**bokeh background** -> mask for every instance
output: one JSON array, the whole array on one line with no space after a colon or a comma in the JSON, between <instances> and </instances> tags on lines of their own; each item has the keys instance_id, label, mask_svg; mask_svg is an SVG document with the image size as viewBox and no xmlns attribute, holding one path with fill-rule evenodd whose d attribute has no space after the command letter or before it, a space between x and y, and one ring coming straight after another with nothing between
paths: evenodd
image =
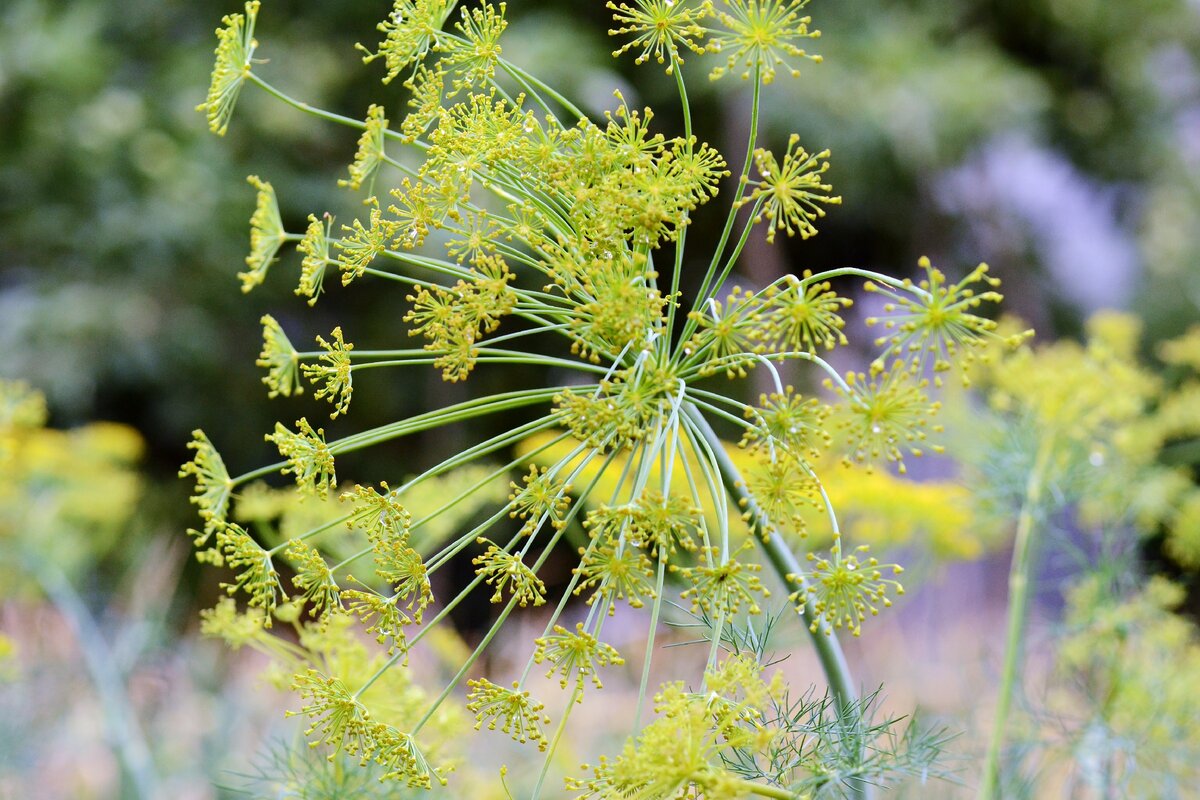
<instances>
[{"instance_id":1,"label":"bokeh background","mask_svg":"<svg viewBox=\"0 0 1200 800\"><path fill-rule=\"evenodd\" d=\"M51 428L76 431L57 445L79 458L61 468L95 493L81 505L126 504L38 531L57 578L32 581L33 568L8 565L0 592L0 629L15 652L0 683L0 797L134 797L138 788L112 754L113 725L137 728L169 797L215 797L240 784L267 733L295 736L280 717L288 699L260 691L254 664L196 636L196 611L213 603L219 577L191 562L183 532L193 522L185 486L175 478L193 428L203 428L238 472L271 459L262 437L276 422L314 413L310 400L268 401L255 366L263 313L272 312L287 328L322 334L337 324L380 340L401 337L402 293L332 291L311 310L279 279L244 297L237 288L254 196L244 177L256 173L276 185L288 229L299 230L308 213L328 210L349 221L361 199L336 186L355 150L355 133L304 118L248 87L225 139L212 136L195 109L207 88L215 24L235 5L211 0L8 0L0 8L0 379L21 379L46 394ZM814 240L750 245L741 281L760 285L785 272L853 265L911 275L921 254L957 275L983 259L1003 281L1007 308L1034 326L1043 342L1079 336L1087 316L1103 308L1129 311L1143 322L1142 354L1152 362L1158 344L1200 320L1200 8L1196 0L858 0L852 4L816 0L810 5L824 62L769 87L765 137L778 148L794 130L809 150L832 149L829 179L844 198ZM899 707L921 704L952 720L968 719L977 693L995 681L997 648L978 639L1002 619L1008 553L1000 540L975 561L930 567L924 575L937 591L915 592L897 625L853 650L867 681L883 683ZM405 99L398 85L380 92L378 69L363 67L352 45L372 41L387 3L334 0L320 4L268 0L259 19L264 73L313 104L357 117L382 96L396 110ZM599 0L510 1L504 54L564 88L594 114L611 107L614 87L634 104L651 104L670 135L675 88L661 71L611 59L607 11ZM360 384L350 425L361 429L463 395L433 371ZM694 82L697 133L736 161L745 132L746 92ZM363 460L362 470L414 469L453 440L414 440ZM133 699L134 719L122 720L93 687L106 680L123 684ZM1150 569L1193 581L1150 537L1139 548ZM1051 573L1040 599L1050 626L1063 604ZM83 428L103 419L129 428Z\"/></svg>"}]
</instances>

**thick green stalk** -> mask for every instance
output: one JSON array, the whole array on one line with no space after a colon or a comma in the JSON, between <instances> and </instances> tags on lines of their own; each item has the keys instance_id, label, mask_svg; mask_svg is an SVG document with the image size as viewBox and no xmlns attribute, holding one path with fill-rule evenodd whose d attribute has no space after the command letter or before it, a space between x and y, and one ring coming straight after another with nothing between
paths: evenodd
<instances>
[{"instance_id":1,"label":"thick green stalk","mask_svg":"<svg viewBox=\"0 0 1200 800\"><path fill-rule=\"evenodd\" d=\"M800 795L782 788L747 780L740 780L736 782L740 788L749 793L763 797L774 798L777 800L802 800L808 795Z\"/></svg>"},{"instance_id":2,"label":"thick green stalk","mask_svg":"<svg viewBox=\"0 0 1200 800\"><path fill-rule=\"evenodd\" d=\"M1009 581L1008 618L1003 669L992 733L977 797L981 800L992 800L1000 798L1000 756L1004 742L1013 691L1019 671L1022 639L1028 608L1028 595L1034 563L1034 524L1040 505L1045 483L1045 474L1052 450L1052 438L1046 438L1042 442L1026 484L1024 497L1018 521Z\"/></svg>"},{"instance_id":3,"label":"thick green stalk","mask_svg":"<svg viewBox=\"0 0 1200 800\"><path fill-rule=\"evenodd\" d=\"M795 586L805 598L803 617L839 713L855 704L858 697L850 671L836 634L827 623L819 622L815 627L809 622L820 618L807 592L808 582L803 577L804 569L779 535L759 538L772 569L785 584ZM768 518L746 487L740 472L724 448L723 443L698 408L692 402L684 402L683 412L710 449L721 473L721 478L727 492L749 516L752 525L761 531L769 528ZM870 800L873 793L867 782L855 782L847 786L848 796L854 800Z\"/></svg>"},{"instance_id":4,"label":"thick green stalk","mask_svg":"<svg viewBox=\"0 0 1200 800\"><path fill-rule=\"evenodd\" d=\"M746 487L739 470L724 449L724 445L701 412L688 401L684 406L684 412L712 450L727 492L747 513L757 528L767 529L767 517ZM857 695L848 666L836 635L827 625L818 625L814 632L808 624L814 646L835 700L840 708L857 701ZM803 592L807 589L807 582L802 579L804 569L779 535L760 539L771 566L784 583L795 585ZM818 615L810 600L806 599L804 614L806 621L817 619Z\"/></svg>"}]
</instances>

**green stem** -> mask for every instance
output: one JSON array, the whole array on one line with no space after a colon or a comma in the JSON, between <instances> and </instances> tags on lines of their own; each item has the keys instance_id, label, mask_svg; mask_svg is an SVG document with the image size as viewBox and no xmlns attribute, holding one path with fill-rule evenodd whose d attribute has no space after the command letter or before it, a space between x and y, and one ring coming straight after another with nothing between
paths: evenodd
<instances>
[{"instance_id":1,"label":"green stem","mask_svg":"<svg viewBox=\"0 0 1200 800\"><path fill-rule=\"evenodd\" d=\"M1022 638L1028 609L1028 596L1034 562L1034 523L1039 510L1053 443L1052 436L1042 441L1027 480L1024 497L1018 521L1009 581L1008 619L1005 646L1005 657L994 722L978 794L979 800L990 800L1001 797L1000 774L1000 759L1005 737L1013 692L1016 682L1020 664Z\"/></svg>"},{"instance_id":2,"label":"green stem","mask_svg":"<svg viewBox=\"0 0 1200 800\"><path fill-rule=\"evenodd\" d=\"M301 111L323 119L360 130L365 130L367 124L362 120L344 116L313 106L288 95L262 79L252 71L246 74L248 79L277 99ZM384 133L399 141L405 141L403 137L389 130L385 129Z\"/></svg>"},{"instance_id":3,"label":"green stem","mask_svg":"<svg viewBox=\"0 0 1200 800\"><path fill-rule=\"evenodd\" d=\"M539 800L549 769L552 757L557 750L560 741L565 731L571 710L576 706L583 691L582 683L577 682L570 700L565 707L560 721L550 743L531 796L531 800Z\"/></svg>"},{"instance_id":4,"label":"green stem","mask_svg":"<svg viewBox=\"0 0 1200 800\"><path fill-rule=\"evenodd\" d=\"M504 59L499 59L499 63L502 69L520 83L525 88L536 88L560 104L566 111L574 116L576 120L582 120L587 118L585 114L565 97L557 91L525 70Z\"/></svg>"},{"instance_id":5,"label":"green stem","mask_svg":"<svg viewBox=\"0 0 1200 800\"><path fill-rule=\"evenodd\" d=\"M739 209L736 199L731 205L722 233L693 305L693 310L699 310L711 293L715 292L718 287L712 284L738 216ZM761 64L755 69L749 134L743 168L736 185L736 191L740 193L750 172L758 131L761 96ZM689 320L679 340L681 344L686 342L695 329L695 322Z\"/></svg>"},{"instance_id":6,"label":"green stem","mask_svg":"<svg viewBox=\"0 0 1200 800\"><path fill-rule=\"evenodd\" d=\"M633 729L634 735L641 727L641 719L644 707L647 688L649 683L655 637L661 606L666 567L666 554L660 550L656 575L655 596L651 608L651 616L648 629L646 649L633 721Z\"/></svg>"},{"instance_id":7,"label":"green stem","mask_svg":"<svg viewBox=\"0 0 1200 800\"><path fill-rule=\"evenodd\" d=\"M666 352L670 352L680 284L684 257L687 228L686 224L679 229L675 249L674 260L669 299L667 321L665 329L664 346ZM688 144L689 152L693 146L691 142L692 128L690 105L680 65L675 62L673 70L680 99L684 129L684 137Z\"/></svg>"},{"instance_id":8,"label":"green stem","mask_svg":"<svg viewBox=\"0 0 1200 800\"><path fill-rule=\"evenodd\" d=\"M737 781L737 785L749 793L758 795L762 797L775 798L779 800L802 800L807 796L792 792L786 789L779 787L775 787L748 780L742 779Z\"/></svg>"},{"instance_id":9,"label":"green stem","mask_svg":"<svg viewBox=\"0 0 1200 800\"><path fill-rule=\"evenodd\" d=\"M883 284L899 290L908 292L923 298L927 298L931 296L929 292L910 281L901 280L885 274L870 270L852 267L844 267L824 271L809 276L800 280L800 287L805 288L815 283L820 283L833 278L844 276L853 276L860 277Z\"/></svg>"},{"instance_id":10,"label":"green stem","mask_svg":"<svg viewBox=\"0 0 1200 800\"><path fill-rule=\"evenodd\" d=\"M329 443L329 449L335 455L356 451L392 439L470 419L551 400L560 392L572 387L559 387L546 389L524 390L496 394L474 399L355 434Z\"/></svg>"}]
</instances>

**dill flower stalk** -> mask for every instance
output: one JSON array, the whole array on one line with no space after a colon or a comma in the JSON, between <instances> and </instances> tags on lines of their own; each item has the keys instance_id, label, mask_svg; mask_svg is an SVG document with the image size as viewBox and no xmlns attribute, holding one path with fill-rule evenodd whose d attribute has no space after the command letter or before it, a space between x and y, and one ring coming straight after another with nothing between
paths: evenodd
<instances>
[{"instance_id":1,"label":"dill flower stalk","mask_svg":"<svg viewBox=\"0 0 1200 800\"><path fill-rule=\"evenodd\" d=\"M766 565L821 658L835 702L848 709L858 696L834 629L853 632L902 589L862 547L846 544L820 474L827 455L899 468L928 449L938 406L922 373L924 349L882 340L884 368L843 376L824 357L848 338L834 279L857 276L901 299L898 334L938 348L938 366L995 337L988 321L948 302L943 280L917 284L854 267L788 276L754 292L726 285L752 232L812 237L828 208L841 202L827 181L829 151L805 149L793 135L778 156L762 146L757 129L766 85L811 56L800 46L817 36L802 0L640 0L611 4L617 37L633 37L615 51L665 68L679 91L683 135L657 133L653 109L633 107L617 92L615 108L596 119L503 55L506 3L396 0L376 46L359 49L411 92L406 113L394 126L377 104L360 121L290 98L226 43L244 39L242 15L225 19L214 87L227 86L232 63L239 79L297 110L361 132L346 188L369 192L363 216L343 225L314 212L304 233L283 231L271 185L259 179L247 291L284 268L267 269L285 243L298 243L297 294L316 302L327 284L397 288L409 340L368 347L351 341L352 325L340 326L305 352L274 318L265 317L261 363L272 395L296 394L307 379L337 417L349 413L366 370L432 368L453 383L500 365L532 365L572 376L560 384L484 394L339 439L304 418L268 433L282 461L231 477L209 441L197 433L197 458L182 471L195 476L209 557L243 570L231 587L257 614L355 622L387 648L375 671L356 684L324 672L298 671L294 682L315 743L350 752L410 785L429 786L445 775L421 753L424 731L467 680L467 710L483 725L548 751L532 791L537 798L575 702L568 703L555 729L526 684L535 665L548 666L574 702L601 689L603 673L626 664L603 630L618 604L649 610L635 721L643 715L659 623L679 578L687 587L679 598L713 619L708 673L716 677L723 636L735 625L762 614L772 593L759 574ZM497 609L496 620L438 695L401 727L376 721L364 698L471 594L480 590ZM721 153L693 135L687 85L693 55L718 54L712 80L734 72L751 81L753 93L745 165L730 187L718 242L710 253L689 253L686 233L694 213L715 200L729 171ZM473 419L514 413L526 420L402 480L338 483L342 454ZM645 796L798 797L802 791L713 770L713 747L733 733L732 721L709 727L702 706L654 699L678 719L694 719L704 753ZM331 510L326 518L272 545L228 518L228 502L270 474L293 477L297 495ZM551 610L518 679L509 685L467 676L513 613L541 605ZM511 493L477 524L427 536L435 524L501 476L512 476ZM754 369L766 370L776 389L756 406L709 387L712 375L738 381ZM779 363L806 361L831 387L829 399L804 396L780 380ZM814 510L830 522L832 550L798 557L806 516ZM435 597L432 578L450 565L469 565L475 577L454 596ZM566 588L550 587L541 575L551 555L566 552L576 564ZM433 493L438 482L495 459L484 477L454 493ZM713 423L738 430L747 456L739 467ZM681 293L683 270L706 264L696 294ZM339 549L337 538L344 529L366 533L358 550ZM274 565L291 561L297 576L289 588ZM979 269L952 288L961 295L985 276ZM745 736L767 735L751 714ZM418 155L419 167L397 157L401 148ZM749 524L749 537L733 528L739 515ZM581 598L583 621L569 620ZM416 514L422 497L438 502Z\"/></svg>"}]
</instances>

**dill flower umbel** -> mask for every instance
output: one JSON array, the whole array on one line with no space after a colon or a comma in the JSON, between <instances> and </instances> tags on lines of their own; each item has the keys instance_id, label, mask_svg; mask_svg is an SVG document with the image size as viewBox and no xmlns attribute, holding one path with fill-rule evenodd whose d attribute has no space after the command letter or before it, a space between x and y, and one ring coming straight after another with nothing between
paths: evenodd
<instances>
[{"instance_id":1,"label":"dill flower umbel","mask_svg":"<svg viewBox=\"0 0 1200 800\"><path fill-rule=\"evenodd\" d=\"M723 27L710 33L705 46L726 56L726 64L713 70L709 76L715 79L737 69L742 69L741 77L747 80L753 73L765 83L771 83L776 75L777 68L781 67L793 77L799 77L799 70L791 63L795 59L808 58L819 63L822 57L808 54L797 42L820 37L820 32L809 28L811 18L800 13L809 0L723 0L715 14Z\"/></svg>"},{"instance_id":2,"label":"dill flower umbel","mask_svg":"<svg viewBox=\"0 0 1200 800\"><path fill-rule=\"evenodd\" d=\"M841 204L841 196L829 196L832 186L821 182L821 176L829 167L827 150L811 155L803 148L798 146L799 136L794 133L788 141L782 165L778 163L775 156L767 150L757 149L753 156L760 176L759 181L746 181L753 188L749 195L737 202L741 204L754 204L756 222L767 220L767 242L773 244L777 230L785 230L789 237L798 233L803 240L816 235L815 221L825 216L825 209L819 204Z\"/></svg>"},{"instance_id":3,"label":"dill flower umbel","mask_svg":"<svg viewBox=\"0 0 1200 800\"><path fill-rule=\"evenodd\" d=\"M330 263L329 248L333 217L327 214L323 222L310 214L308 219L309 225L296 249L303 254L299 283L294 294L309 297L308 304L313 306L322 292L326 267Z\"/></svg>"},{"instance_id":4,"label":"dill flower umbel","mask_svg":"<svg viewBox=\"0 0 1200 800\"><path fill-rule=\"evenodd\" d=\"M271 184L255 176L249 176L247 180L257 191L256 207L250 221L250 252L246 259L247 271L237 275L242 280L242 292L248 292L265 280L268 269L275 260L276 254L287 238L281 218L275 191Z\"/></svg>"},{"instance_id":5,"label":"dill flower umbel","mask_svg":"<svg viewBox=\"0 0 1200 800\"><path fill-rule=\"evenodd\" d=\"M301 372L301 363L299 355L278 322L270 315L264 315L259 322L263 325L263 348L255 365L267 369L267 374L261 379L268 388L268 397L281 395L303 394L303 385L300 380Z\"/></svg>"},{"instance_id":6,"label":"dill flower umbel","mask_svg":"<svg viewBox=\"0 0 1200 800\"><path fill-rule=\"evenodd\" d=\"M386 158L385 143L385 132L388 127L388 120L385 115L385 109L381 106L373 104L368 108L364 131L358 142L358 147L354 160L348 169L349 179L339 180L339 185L358 190L365 184L370 195L376 173Z\"/></svg>"},{"instance_id":7,"label":"dill flower umbel","mask_svg":"<svg viewBox=\"0 0 1200 800\"><path fill-rule=\"evenodd\" d=\"M304 492L324 498L329 490L336 486L333 455L325 440L323 429L313 429L306 419L302 418L296 422L297 431L293 432L281 423L277 423L274 433L266 435L266 440L274 443L289 464L282 471L294 475L298 487Z\"/></svg>"},{"instance_id":8,"label":"dill flower umbel","mask_svg":"<svg viewBox=\"0 0 1200 800\"><path fill-rule=\"evenodd\" d=\"M508 7L490 0L462 4L447 0L395 0L380 43L363 56L385 63L384 84L400 77L411 96L394 122L374 103L361 120L324 112L275 89L236 46L254 20L230 17L219 38L217 73L231 86L249 82L296 110L358 130L358 148L343 185L367 194L360 216L336 227L328 214L311 214L304 232L285 231L273 187L260 180L243 289L275 278L285 243L299 251L297 294L315 304L331 266L352 289L398 285L395 343L371 350L348 343L337 326L310 352L298 352L273 316L264 317L263 378L271 396L298 394L305 376L338 419L384 370L430 369L466 386L460 401L337 438L301 419L267 434L283 461L232 477L202 432L182 473L196 479L195 501L218 548L201 551L237 571L230 588L258 612L297 627L300 645L281 640L313 742L375 764L389 778L424 788L445 780L445 762L424 744L438 719L456 709L523 742L554 751L588 682L600 690L599 671L624 663L603 634L619 603L647 611L638 709L652 694L650 660L672 606L703 621L710 644L703 692L670 681L653 700L660 718L639 730L622 753L571 785L585 797L783 796L783 778L749 770L755 748L794 746L796 723L756 660L720 659L723 642L760 641L739 633L765 617L773 590L782 586L824 664L836 707L854 709L856 693L834 630L853 631L900 591L888 569L845 540L824 474L837 459L904 468L904 458L935 449L937 403L921 371L925 352L941 367L993 338L992 324L973 312L993 291L972 294L982 270L951 286L932 267L918 284L856 267L788 275L763 287L739 288L733 274L755 226L809 238L828 209L841 202L827 179L830 151L809 151L794 134L779 157L761 146L758 134L766 83L796 72L805 41L816 37L802 0L612 0L616 52L664 65L679 94L682 119L670 125L616 93L612 109L593 119L550 84L505 58ZM408 674L410 652L443 634L450 613L479 591L494 604L495 618L474 648L456 659L450 684L411 713L387 720L371 699ZM693 54L717 53L713 78L733 71L753 79L747 161L733 182L724 156L693 133L687 82ZM410 475L337 484L355 465L341 455L480 419L503 420L500 431L451 453L419 452ZM825 358L847 341L843 279L860 279L889 298L878 363L868 374L841 374ZM525 668L510 688L473 673L512 615L541 608ZM525 684L540 663L568 694L556 732ZM716 246L697 259L688 235L694 214L721 199ZM833 391L822 401L785 383L783 364L810 367ZM772 386L753 404L726 386L755 372ZM820 518L828 555L797 551L813 518ZM506 386L507 375L553 374L555 385ZM369 657L352 648L351 628L364 629L377 647ZM293 566L291 603L275 571L277 557ZM274 474L294 478L294 488L264 490L258 483ZM253 520L227 521L233 496ZM725 443L714 426L726 426L743 451ZM349 648L355 670L335 671ZM230 621L230 637L256 637ZM302 514L279 497L303 498ZM533 794L542 793L551 751Z\"/></svg>"},{"instance_id":9,"label":"dill flower umbel","mask_svg":"<svg viewBox=\"0 0 1200 800\"><path fill-rule=\"evenodd\" d=\"M337 326L331 332L329 341L318 335L315 342L327 352L318 357L318 363L303 364L302 370L306 378L320 387L313 395L318 399L327 399L336 406L330 415L331 419L347 412L352 394L352 366L350 352L354 349L354 345L344 341L341 327Z\"/></svg>"},{"instance_id":10,"label":"dill flower umbel","mask_svg":"<svg viewBox=\"0 0 1200 800\"><path fill-rule=\"evenodd\" d=\"M810 624L818 629L822 619L836 628L844 627L856 636L861 634L861 624L868 615L878 615L880 607L891 607L892 601L886 594L890 590L901 596L904 592L903 586L895 579L883 577L887 574L895 575L904 571L897 564L882 565L873 557L859 559L869 551L868 545L861 545L848 555L843 555L840 543L835 543L829 557L818 558L813 554L808 555L814 565L811 585L807 591L819 616ZM803 603L810 599L801 591L790 596L793 602Z\"/></svg>"},{"instance_id":11,"label":"dill flower umbel","mask_svg":"<svg viewBox=\"0 0 1200 800\"><path fill-rule=\"evenodd\" d=\"M539 663L548 662L552 666L546 677L552 677L557 673L561 673L561 687L566 688L573 673L580 688L585 677L590 678L596 689L603 688L597 672L597 668L612 665L621 665L625 663L615 648L600 641L585 630L583 623L577 623L575 631L571 632L559 625L555 626L550 634L535 640L534 662Z\"/></svg>"},{"instance_id":12,"label":"dill flower umbel","mask_svg":"<svg viewBox=\"0 0 1200 800\"><path fill-rule=\"evenodd\" d=\"M196 484L191 501L199 507L199 512L205 524L203 534L196 537L195 543L198 547L204 545L212 531L220 527L225 521L231 496L235 486L219 453L202 430L196 430L187 447L195 452L194 457L180 468L179 474L181 478L192 476Z\"/></svg>"},{"instance_id":13,"label":"dill flower umbel","mask_svg":"<svg viewBox=\"0 0 1200 800\"><path fill-rule=\"evenodd\" d=\"M225 134L244 81L251 68L251 60L258 44L254 37L254 29L260 4L259 0L251 0L245 4L245 14L230 14L221 19L224 27L216 29L218 44L215 52L216 60L206 100L196 108L205 112L210 129L219 136Z\"/></svg>"},{"instance_id":14,"label":"dill flower umbel","mask_svg":"<svg viewBox=\"0 0 1200 800\"><path fill-rule=\"evenodd\" d=\"M684 59L679 55L681 47L697 53L704 53L702 42L706 31L698 24L713 11L710 3L706 2L696 6L674 0L637 0L631 5L625 2L617 3L610 0L605 5L614 12L613 17L618 27L609 31L610 35L636 34L631 40L613 52L614 58L635 49L642 50L635 60L639 65L653 58L659 64L667 63L666 73L671 74L677 64L684 64Z\"/></svg>"},{"instance_id":15,"label":"dill flower umbel","mask_svg":"<svg viewBox=\"0 0 1200 800\"><path fill-rule=\"evenodd\" d=\"M995 333L997 322L971 313L985 302L998 303L1003 297L993 289L977 292L971 285L980 283L997 288L1001 281L988 275L988 265L980 264L957 284L949 284L944 274L933 266L928 258L922 256L918 265L927 273L914 290L910 283L903 293L889 286L868 282L865 290L882 294L890 301L884 306L885 318L871 317L866 320L868 326L882 325L886 332L875 341L876 346L884 348L873 364L874 371L882 370L889 359L908 361L914 374L922 374L931 359L935 382L941 386L941 373L950 369L955 360L962 365L964 384L968 383L967 370L974 359L975 352L991 340L1001 338ZM1001 342L1013 349L1033 334L1031 330L1002 337Z\"/></svg>"}]
</instances>

